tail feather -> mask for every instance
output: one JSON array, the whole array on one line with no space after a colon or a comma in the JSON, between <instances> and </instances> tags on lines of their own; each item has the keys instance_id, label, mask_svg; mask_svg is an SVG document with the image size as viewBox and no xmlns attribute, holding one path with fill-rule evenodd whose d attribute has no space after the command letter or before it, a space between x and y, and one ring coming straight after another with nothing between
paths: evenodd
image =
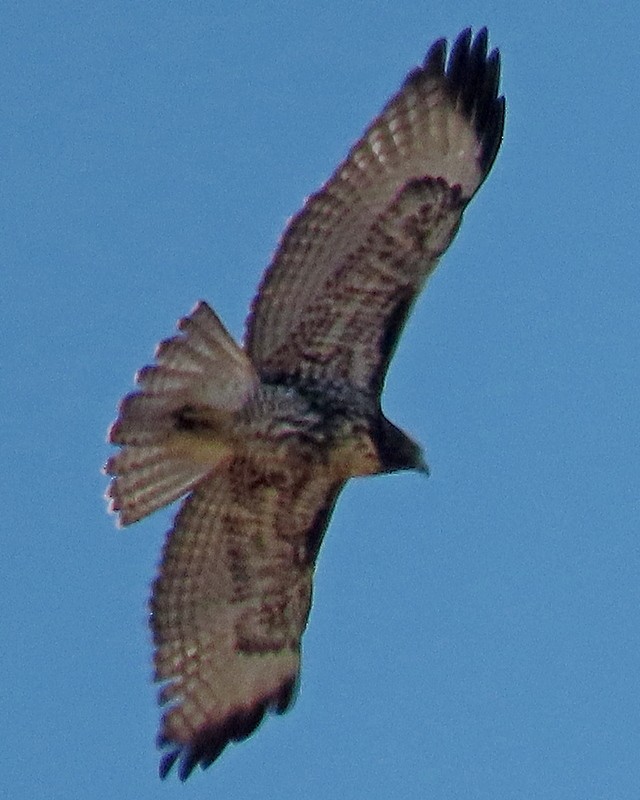
<instances>
[{"instance_id":1,"label":"tail feather","mask_svg":"<svg viewBox=\"0 0 640 800\"><path fill-rule=\"evenodd\" d=\"M147 447L128 447L108 460L104 471L114 476L107 491L110 511L118 513L120 525L129 525L177 499L206 475L211 470L211 465L194 464L187 461L168 457L164 447L145 446Z\"/></svg>"},{"instance_id":2,"label":"tail feather","mask_svg":"<svg viewBox=\"0 0 640 800\"><path fill-rule=\"evenodd\" d=\"M138 373L137 381L145 391L156 392L159 386L171 387L178 391L187 387L194 405L204 404L220 410L237 411L243 406L258 384L258 378L247 356L229 335L213 310L204 302L199 302L189 316L179 320L178 327L182 334L162 342L156 350L157 365L145 368Z\"/></svg>"},{"instance_id":3,"label":"tail feather","mask_svg":"<svg viewBox=\"0 0 640 800\"><path fill-rule=\"evenodd\" d=\"M195 376L199 374L199 370L195 369L190 370L171 367L169 368L163 364L162 366L145 366L136 374L136 380L139 385L144 391L152 393L179 392L189 388L193 381Z\"/></svg>"},{"instance_id":4,"label":"tail feather","mask_svg":"<svg viewBox=\"0 0 640 800\"><path fill-rule=\"evenodd\" d=\"M211 357L212 353L216 353L233 361L237 364L244 363L244 358L239 347L228 334L211 308L206 303L201 301L190 315L180 320L177 328L187 334L184 340L189 345L190 349L207 359Z\"/></svg>"},{"instance_id":5,"label":"tail feather","mask_svg":"<svg viewBox=\"0 0 640 800\"><path fill-rule=\"evenodd\" d=\"M111 510L118 513L120 524L126 525L136 521L180 497L216 468L232 451L228 431L236 411L246 403L257 387L258 378L248 358L228 334L211 308L201 301L178 325L180 334L161 343L156 350L156 363L139 371L136 377L139 390L125 397L120 406L118 418L111 427L108 436L110 442L122 446L122 450L110 458L105 466L105 472L113 476L107 493ZM192 422L194 413L206 420L205 430L199 433L183 423L185 411Z\"/></svg>"},{"instance_id":6,"label":"tail feather","mask_svg":"<svg viewBox=\"0 0 640 800\"><path fill-rule=\"evenodd\" d=\"M188 394L183 394L181 398L175 397L170 394L164 395L141 392L127 395L120 405L118 418L111 426L108 436L110 442L119 445L141 446L160 443L169 438L175 429L174 423L170 413L187 404Z\"/></svg>"}]
</instances>

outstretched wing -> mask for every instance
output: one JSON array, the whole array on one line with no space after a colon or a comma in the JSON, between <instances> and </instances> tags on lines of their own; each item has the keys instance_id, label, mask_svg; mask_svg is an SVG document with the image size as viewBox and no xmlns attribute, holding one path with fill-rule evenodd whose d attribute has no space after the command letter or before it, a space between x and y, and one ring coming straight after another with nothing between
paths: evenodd
<instances>
[{"instance_id":1,"label":"outstretched wing","mask_svg":"<svg viewBox=\"0 0 640 800\"><path fill-rule=\"evenodd\" d=\"M463 210L490 170L501 141L504 119L504 98L498 98L499 55L496 49L487 57L487 31L483 28L472 42L470 29L459 35L446 64L446 41L440 40L431 47L422 67L414 70L324 187L310 199L290 223L254 301L247 328L246 347L255 367L263 377L281 379L286 376L341 383L345 381L368 393L377 393L404 322L418 292L455 235Z\"/></svg>"},{"instance_id":2,"label":"outstretched wing","mask_svg":"<svg viewBox=\"0 0 640 800\"><path fill-rule=\"evenodd\" d=\"M238 457L224 470L200 484L185 501L168 536L151 601L151 621L155 644L155 679L164 683L159 702L170 704L163 717L158 745L169 748L159 767L163 778L180 757L179 775L184 781L198 763L204 768L211 764L229 742L249 737L268 710L284 713L293 699L300 663L300 641L310 608L312 574L316 555L341 484L331 483L328 475L304 465L261 465Z\"/></svg>"}]
</instances>

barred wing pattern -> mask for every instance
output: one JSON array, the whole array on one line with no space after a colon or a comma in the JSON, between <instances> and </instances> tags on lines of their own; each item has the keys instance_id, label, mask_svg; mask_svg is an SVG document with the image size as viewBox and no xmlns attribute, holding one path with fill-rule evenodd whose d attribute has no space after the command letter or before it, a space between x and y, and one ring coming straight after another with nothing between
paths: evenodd
<instances>
[{"instance_id":1,"label":"barred wing pattern","mask_svg":"<svg viewBox=\"0 0 640 800\"><path fill-rule=\"evenodd\" d=\"M255 366L263 376L322 374L328 379L346 379L363 390L377 391L412 302L455 234L463 210L490 170L501 140L504 121L504 98L498 98L499 56L496 49L487 57L487 31L483 28L472 42L470 29L461 33L446 64L446 40L440 40L431 47L422 67L414 70L324 187L309 198L302 210L291 221L255 298L247 329L246 348Z\"/></svg>"},{"instance_id":2,"label":"barred wing pattern","mask_svg":"<svg viewBox=\"0 0 640 800\"><path fill-rule=\"evenodd\" d=\"M161 747L170 746L161 763L160 773L163 778L181 755L179 775L184 780L198 762L206 768L230 742L250 736L267 710L284 713L294 696L300 663L300 641L310 608L312 575L316 554L340 486L329 484L323 473L299 462L293 472L289 464L279 467L239 458L195 490L184 503L167 540L151 599L151 622L155 645L155 679L164 682L159 702L170 705L164 715L158 741Z\"/></svg>"}]
</instances>

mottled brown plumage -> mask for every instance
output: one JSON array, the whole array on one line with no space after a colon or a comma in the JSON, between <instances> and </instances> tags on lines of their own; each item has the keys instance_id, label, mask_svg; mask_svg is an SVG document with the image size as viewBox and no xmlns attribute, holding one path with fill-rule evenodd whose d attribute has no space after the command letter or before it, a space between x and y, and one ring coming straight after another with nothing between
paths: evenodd
<instances>
[{"instance_id":1,"label":"mottled brown plumage","mask_svg":"<svg viewBox=\"0 0 640 800\"><path fill-rule=\"evenodd\" d=\"M198 763L206 768L228 744L251 734L268 709L281 714L292 702L300 666L300 644L310 608L313 570L326 526L340 490L349 477L406 469L426 469L418 445L385 418L380 409L380 395L389 361L414 300L456 233L464 208L487 175L501 142L505 101L497 96L500 60L496 50L487 56L487 30L474 37L468 29L458 37L447 63L444 39L433 44L421 68L414 70L327 183L290 222L251 308L243 350L234 343L213 311L202 301L179 325L179 334L158 346L155 363L137 373L138 390L124 399L108 438L122 449L108 460L110 506L124 526L187 494L168 536L150 601L155 650L155 679L162 684L159 701L166 704L158 744L167 750L159 767L163 778L180 758L179 774L184 780Z\"/></svg>"}]
</instances>

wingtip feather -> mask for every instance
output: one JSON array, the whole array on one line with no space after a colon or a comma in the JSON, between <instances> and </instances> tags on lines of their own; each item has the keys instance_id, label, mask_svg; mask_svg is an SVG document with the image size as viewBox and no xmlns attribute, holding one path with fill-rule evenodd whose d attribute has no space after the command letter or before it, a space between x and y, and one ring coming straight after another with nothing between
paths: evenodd
<instances>
[{"instance_id":1,"label":"wingtip feather","mask_svg":"<svg viewBox=\"0 0 640 800\"><path fill-rule=\"evenodd\" d=\"M426 73L432 75L441 75L444 71L446 62L447 46L447 42L446 38L440 38L432 44L427 53L423 62L422 70Z\"/></svg>"},{"instance_id":2,"label":"wingtip feather","mask_svg":"<svg viewBox=\"0 0 640 800\"><path fill-rule=\"evenodd\" d=\"M220 723L204 726L194 734L188 745L177 742L167 733L166 718L163 722L163 728L157 739L157 746L161 749L171 746L171 750L162 756L159 766L159 777L164 780L179 760L178 776L181 781L185 782L198 765L204 770L216 761L229 743L242 741L250 736L258 728L269 711L280 715L289 709L295 697L298 678L294 677L286 680L274 691L251 707L239 708ZM171 708L167 713L171 715Z\"/></svg>"},{"instance_id":3,"label":"wingtip feather","mask_svg":"<svg viewBox=\"0 0 640 800\"><path fill-rule=\"evenodd\" d=\"M500 52L496 47L488 54L488 29L484 27L478 31L474 39L471 28L464 29L459 35L453 45L444 74L448 81L450 90L457 99L465 114L473 121L478 138L482 146L479 162L485 177L490 171L501 143L504 129L505 105L504 96L498 97L498 91L500 79Z\"/></svg>"},{"instance_id":4,"label":"wingtip feather","mask_svg":"<svg viewBox=\"0 0 640 800\"><path fill-rule=\"evenodd\" d=\"M505 101L503 96L498 96L500 77L500 53L497 47L488 53L489 36L487 27L483 27L473 36L472 27L466 27L456 38L447 57L448 41L444 38L438 39L429 49L421 68L413 71L407 78L407 83L421 81L426 77L446 80L449 91L464 112L473 122L482 150L479 161L484 177L488 174L495 159L503 136L505 113Z\"/></svg>"}]
</instances>

